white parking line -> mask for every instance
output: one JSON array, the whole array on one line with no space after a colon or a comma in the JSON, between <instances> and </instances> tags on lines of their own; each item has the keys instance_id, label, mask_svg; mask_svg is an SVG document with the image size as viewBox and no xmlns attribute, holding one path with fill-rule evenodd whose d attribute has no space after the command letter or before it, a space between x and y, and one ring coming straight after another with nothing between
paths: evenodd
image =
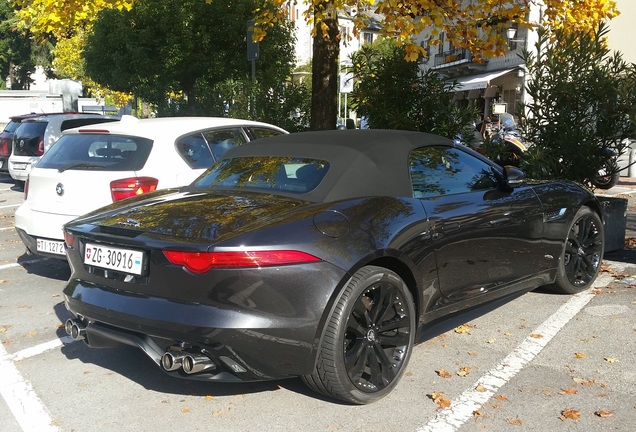
<instances>
[{"instance_id":1,"label":"white parking line","mask_svg":"<svg viewBox=\"0 0 636 432\"><path fill-rule=\"evenodd\" d=\"M13 205L8 205L0 206L0 209L16 207L18 207L22 204L15 204Z\"/></svg>"},{"instance_id":2,"label":"white parking line","mask_svg":"<svg viewBox=\"0 0 636 432\"><path fill-rule=\"evenodd\" d=\"M52 420L41 401L28 381L24 379L15 366L4 347L0 343L0 393L23 431L58 431L59 429L52 424Z\"/></svg>"},{"instance_id":3,"label":"white parking line","mask_svg":"<svg viewBox=\"0 0 636 432\"><path fill-rule=\"evenodd\" d=\"M495 367L475 382L475 384L456 399L452 401L450 406L440 411L425 425L417 429L417 432L453 432L460 428L467 420L473 417L473 413L478 410L521 370L541 352L552 339L595 295L593 290L588 290L574 296L530 334L540 334L543 338L534 338L529 336L514 350ZM612 280L612 276L606 273L599 275L593 287L605 286Z\"/></svg>"},{"instance_id":4,"label":"white parking line","mask_svg":"<svg viewBox=\"0 0 636 432\"><path fill-rule=\"evenodd\" d=\"M11 230L16 229L12 226L8 227L2 227L1 226L0 231L8 230Z\"/></svg>"},{"instance_id":5,"label":"white parking line","mask_svg":"<svg viewBox=\"0 0 636 432\"><path fill-rule=\"evenodd\" d=\"M26 264L42 261L46 261L48 258L36 258L32 259L19 262L11 263L0 265L0 270L21 266L21 265Z\"/></svg>"}]
</instances>

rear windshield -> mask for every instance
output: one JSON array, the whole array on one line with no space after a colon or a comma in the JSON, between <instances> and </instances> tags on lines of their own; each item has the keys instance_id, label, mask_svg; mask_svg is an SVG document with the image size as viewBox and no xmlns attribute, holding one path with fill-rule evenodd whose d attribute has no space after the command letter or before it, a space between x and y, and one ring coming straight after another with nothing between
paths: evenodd
<instances>
[{"instance_id":1,"label":"rear windshield","mask_svg":"<svg viewBox=\"0 0 636 432\"><path fill-rule=\"evenodd\" d=\"M17 135L15 139L26 138L43 137L48 124L47 122L29 121L27 122L23 122L19 124L19 129L16 128Z\"/></svg>"},{"instance_id":2,"label":"rear windshield","mask_svg":"<svg viewBox=\"0 0 636 432\"><path fill-rule=\"evenodd\" d=\"M192 185L196 188L215 189L240 189L244 188L263 191L277 191L293 193L306 193L315 189L324 177L329 167L328 162L322 160L288 157L245 157L222 160L204 174Z\"/></svg>"},{"instance_id":3,"label":"rear windshield","mask_svg":"<svg viewBox=\"0 0 636 432\"><path fill-rule=\"evenodd\" d=\"M120 171L135 171L143 168L152 148L152 140L139 137L98 134L69 134L61 137L42 158L37 165L40 168L49 168L61 170L97 170Z\"/></svg>"}]
</instances>

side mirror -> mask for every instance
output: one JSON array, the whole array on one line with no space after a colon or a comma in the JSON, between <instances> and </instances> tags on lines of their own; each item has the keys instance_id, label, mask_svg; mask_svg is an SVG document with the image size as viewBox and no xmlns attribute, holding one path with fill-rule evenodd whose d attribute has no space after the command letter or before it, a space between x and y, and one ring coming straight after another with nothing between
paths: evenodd
<instances>
[{"instance_id":1,"label":"side mirror","mask_svg":"<svg viewBox=\"0 0 636 432\"><path fill-rule=\"evenodd\" d=\"M518 187L524 186L526 184L525 179L525 173L517 167L511 166L504 166L504 181L506 186L512 189Z\"/></svg>"}]
</instances>

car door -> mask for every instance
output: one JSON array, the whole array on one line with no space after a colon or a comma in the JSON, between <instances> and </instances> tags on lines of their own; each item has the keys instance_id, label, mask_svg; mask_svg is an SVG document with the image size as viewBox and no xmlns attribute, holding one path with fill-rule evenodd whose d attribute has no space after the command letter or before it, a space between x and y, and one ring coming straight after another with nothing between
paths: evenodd
<instances>
[{"instance_id":1,"label":"car door","mask_svg":"<svg viewBox=\"0 0 636 432\"><path fill-rule=\"evenodd\" d=\"M523 186L510 190L502 188L493 166L473 154L451 146L430 146L417 149L410 155L410 166L414 197L420 200L429 218L438 271L440 290L445 297L455 301L486 293L493 290L529 280L538 272L542 257L541 246L543 221L540 201L530 187Z\"/></svg>"}]
</instances>

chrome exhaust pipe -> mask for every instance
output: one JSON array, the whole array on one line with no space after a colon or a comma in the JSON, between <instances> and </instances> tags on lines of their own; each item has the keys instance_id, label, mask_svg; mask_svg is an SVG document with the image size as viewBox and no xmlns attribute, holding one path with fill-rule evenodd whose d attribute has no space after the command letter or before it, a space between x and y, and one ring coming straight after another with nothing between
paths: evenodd
<instances>
[{"instance_id":1,"label":"chrome exhaust pipe","mask_svg":"<svg viewBox=\"0 0 636 432\"><path fill-rule=\"evenodd\" d=\"M184 372L188 374L193 374L201 372L210 369L215 369L216 366L207 356L195 354L187 354L183 359L182 364Z\"/></svg>"},{"instance_id":2,"label":"chrome exhaust pipe","mask_svg":"<svg viewBox=\"0 0 636 432\"><path fill-rule=\"evenodd\" d=\"M69 319L65 322L64 327L65 331L73 340L77 341L81 340L85 340L86 336L86 328L85 324L81 321L77 319Z\"/></svg>"},{"instance_id":3,"label":"chrome exhaust pipe","mask_svg":"<svg viewBox=\"0 0 636 432\"><path fill-rule=\"evenodd\" d=\"M177 370L181 368L183 363L183 359L186 357L186 353L178 351L166 351L161 358L161 366L167 371L173 371Z\"/></svg>"}]
</instances>

